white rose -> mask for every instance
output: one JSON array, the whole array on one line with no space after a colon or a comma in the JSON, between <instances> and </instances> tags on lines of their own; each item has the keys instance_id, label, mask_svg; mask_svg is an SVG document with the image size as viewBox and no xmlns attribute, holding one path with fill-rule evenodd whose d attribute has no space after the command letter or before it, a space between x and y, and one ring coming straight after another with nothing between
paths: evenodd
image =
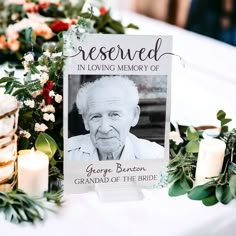
<instances>
[{"instance_id":1,"label":"white rose","mask_svg":"<svg viewBox=\"0 0 236 236\"><path fill-rule=\"evenodd\" d=\"M62 99L62 96L58 94L56 94L55 99L55 100L57 103L61 103Z\"/></svg>"},{"instance_id":2,"label":"white rose","mask_svg":"<svg viewBox=\"0 0 236 236\"><path fill-rule=\"evenodd\" d=\"M42 123L43 124L36 123L34 129L36 132L43 132L47 129L49 128L44 124Z\"/></svg>"},{"instance_id":3,"label":"white rose","mask_svg":"<svg viewBox=\"0 0 236 236\"><path fill-rule=\"evenodd\" d=\"M29 107L32 108L34 108L35 104L34 100L27 100L23 102L25 103L24 104Z\"/></svg>"},{"instance_id":4,"label":"white rose","mask_svg":"<svg viewBox=\"0 0 236 236\"><path fill-rule=\"evenodd\" d=\"M48 105L44 106L41 110L42 112L55 113L55 109L53 105Z\"/></svg>"},{"instance_id":5,"label":"white rose","mask_svg":"<svg viewBox=\"0 0 236 236\"><path fill-rule=\"evenodd\" d=\"M28 53L24 56L24 60L28 63L32 61L34 61L34 57L33 54L29 53Z\"/></svg>"},{"instance_id":6,"label":"white rose","mask_svg":"<svg viewBox=\"0 0 236 236\"><path fill-rule=\"evenodd\" d=\"M19 132L21 133L20 134L24 137L28 139L32 136L31 135L28 131L24 130L23 130Z\"/></svg>"},{"instance_id":7,"label":"white rose","mask_svg":"<svg viewBox=\"0 0 236 236\"><path fill-rule=\"evenodd\" d=\"M49 75L48 74L44 72L44 73L41 74L40 79L40 83L42 87L43 87L45 83L49 80Z\"/></svg>"},{"instance_id":8,"label":"white rose","mask_svg":"<svg viewBox=\"0 0 236 236\"><path fill-rule=\"evenodd\" d=\"M177 145L178 145L183 142L183 140L180 136L178 132L174 131L171 131L170 134L169 139L174 141L176 144Z\"/></svg>"},{"instance_id":9,"label":"white rose","mask_svg":"<svg viewBox=\"0 0 236 236\"><path fill-rule=\"evenodd\" d=\"M52 114L44 113L43 118L43 119L47 121L52 120L50 121L55 122L55 118L54 114L50 113Z\"/></svg>"},{"instance_id":10,"label":"white rose","mask_svg":"<svg viewBox=\"0 0 236 236\"><path fill-rule=\"evenodd\" d=\"M55 95L55 93L52 89L49 93L49 94L50 97L54 97Z\"/></svg>"}]
</instances>

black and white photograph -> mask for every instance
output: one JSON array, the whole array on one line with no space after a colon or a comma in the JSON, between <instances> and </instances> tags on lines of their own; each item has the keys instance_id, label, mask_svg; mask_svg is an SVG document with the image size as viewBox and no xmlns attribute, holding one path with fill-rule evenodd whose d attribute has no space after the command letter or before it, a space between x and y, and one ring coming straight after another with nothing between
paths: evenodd
<instances>
[{"instance_id":1,"label":"black and white photograph","mask_svg":"<svg viewBox=\"0 0 236 236\"><path fill-rule=\"evenodd\" d=\"M166 108L166 102L167 76L123 75L112 75L108 76L90 75L69 75L69 102L68 106L70 109L68 116L68 133L69 137L68 144L68 155L70 159L84 160L88 161L123 160L127 160L164 159L164 153L165 122Z\"/></svg>"}]
</instances>

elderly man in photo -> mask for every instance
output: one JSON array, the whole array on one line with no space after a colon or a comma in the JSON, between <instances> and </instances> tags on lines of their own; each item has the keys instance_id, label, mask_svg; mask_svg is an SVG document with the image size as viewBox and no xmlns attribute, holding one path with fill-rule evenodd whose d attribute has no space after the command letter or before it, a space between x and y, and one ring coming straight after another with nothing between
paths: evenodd
<instances>
[{"instance_id":1,"label":"elderly man in photo","mask_svg":"<svg viewBox=\"0 0 236 236\"><path fill-rule=\"evenodd\" d=\"M68 149L69 157L70 159L90 161L95 160L123 160L146 159L157 159L164 158L164 148L156 143L138 138L130 133L130 128L135 126L138 122L140 113L140 108L138 105L139 97L137 88L133 81L130 80L126 77L115 76L111 77L105 76L94 82L86 84L78 91L76 103L80 114L82 115L85 127L90 133L85 135L81 135L69 138Z\"/></svg>"}]
</instances>

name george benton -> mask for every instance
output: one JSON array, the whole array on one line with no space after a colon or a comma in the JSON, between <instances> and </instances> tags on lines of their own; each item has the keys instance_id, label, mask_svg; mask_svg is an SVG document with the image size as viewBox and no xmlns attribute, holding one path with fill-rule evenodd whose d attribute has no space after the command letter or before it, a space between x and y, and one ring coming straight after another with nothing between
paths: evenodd
<instances>
[{"instance_id":1,"label":"name george benton","mask_svg":"<svg viewBox=\"0 0 236 236\"><path fill-rule=\"evenodd\" d=\"M102 174L103 177L106 177L108 173L113 173L114 170L109 168L96 168L92 165L94 164L90 164L86 169L87 177L93 176L91 175L94 174ZM143 167L135 167L137 166L129 167L123 167L122 164L118 163L116 163L115 170L116 173L120 173L137 172L144 172L148 170Z\"/></svg>"}]
</instances>

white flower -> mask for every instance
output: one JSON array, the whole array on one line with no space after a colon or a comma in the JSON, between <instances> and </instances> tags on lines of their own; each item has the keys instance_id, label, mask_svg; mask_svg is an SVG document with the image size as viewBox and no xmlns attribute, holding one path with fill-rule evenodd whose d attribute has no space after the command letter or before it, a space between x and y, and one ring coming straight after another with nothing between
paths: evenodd
<instances>
[{"instance_id":1,"label":"white flower","mask_svg":"<svg viewBox=\"0 0 236 236\"><path fill-rule=\"evenodd\" d=\"M27 72L25 73L30 72L30 68L28 63L25 61L22 62L25 72Z\"/></svg>"},{"instance_id":2,"label":"white flower","mask_svg":"<svg viewBox=\"0 0 236 236\"><path fill-rule=\"evenodd\" d=\"M54 97L55 95L55 93L52 89L49 93L49 94L50 97Z\"/></svg>"},{"instance_id":3,"label":"white flower","mask_svg":"<svg viewBox=\"0 0 236 236\"><path fill-rule=\"evenodd\" d=\"M53 58L60 57L62 56L62 52L57 52L59 53L52 53L51 57Z\"/></svg>"},{"instance_id":4,"label":"white flower","mask_svg":"<svg viewBox=\"0 0 236 236\"><path fill-rule=\"evenodd\" d=\"M56 94L55 99L56 102L59 103L62 101L62 96L58 94Z\"/></svg>"},{"instance_id":5,"label":"white flower","mask_svg":"<svg viewBox=\"0 0 236 236\"><path fill-rule=\"evenodd\" d=\"M39 65L35 67L40 71L48 72L48 68L45 64L44 66Z\"/></svg>"},{"instance_id":6,"label":"white flower","mask_svg":"<svg viewBox=\"0 0 236 236\"><path fill-rule=\"evenodd\" d=\"M36 132L43 132L47 129L49 128L43 123L39 124L40 123L36 123L34 129Z\"/></svg>"},{"instance_id":7,"label":"white flower","mask_svg":"<svg viewBox=\"0 0 236 236\"><path fill-rule=\"evenodd\" d=\"M20 133L22 136L28 139L32 136L31 135L28 131L24 130L21 130Z\"/></svg>"},{"instance_id":8,"label":"white flower","mask_svg":"<svg viewBox=\"0 0 236 236\"><path fill-rule=\"evenodd\" d=\"M50 57L51 55L52 54L48 51L44 51L46 52L43 52L43 55L47 57Z\"/></svg>"},{"instance_id":9,"label":"white flower","mask_svg":"<svg viewBox=\"0 0 236 236\"><path fill-rule=\"evenodd\" d=\"M178 145L183 142L183 140L180 136L178 132L174 131L170 132L170 134L169 139L174 141L176 144L177 145Z\"/></svg>"},{"instance_id":10,"label":"white flower","mask_svg":"<svg viewBox=\"0 0 236 236\"><path fill-rule=\"evenodd\" d=\"M40 76L40 83L42 87L43 87L43 86L49 79L49 75L48 74L44 72L44 74L43 72Z\"/></svg>"},{"instance_id":11,"label":"white flower","mask_svg":"<svg viewBox=\"0 0 236 236\"><path fill-rule=\"evenodd\" d=\"M54 114L50 113L52 114L44 113L43 115L43 119L47 121L52 120L50 121L55 122L55 118Z\"/></svg>"},{"instance_id":12,"label":"white flower","mask_svg":"<svg viewBox=\"0 0 236 236\"><path fill-rule=\"evenodd\" d=\"M24 60L28 63L32 61L34 61L34 57L32 53L26 53L28 54L24 55Z\"/></svg>"},{"instance_id":13,"label":"white flower","mask_svg":"<svg viewBox=\"0 0 236 236\"><path fill-rule=\"evenodd\" d=\"M55 113L55 109L53 105L47 105L41 109L42 112Z\"/></svg>"},{"instance_id":14,"label":"white flower","mask_svg":"<svg viewBox=\"0 0 236 236\"><path fill-rule=\"evenodd\" d=\"M34 108L35 104L34 100L27 100L23 102L25 103L24 104L29 107L32 108Z\"/></svg>"}]
</instances>

